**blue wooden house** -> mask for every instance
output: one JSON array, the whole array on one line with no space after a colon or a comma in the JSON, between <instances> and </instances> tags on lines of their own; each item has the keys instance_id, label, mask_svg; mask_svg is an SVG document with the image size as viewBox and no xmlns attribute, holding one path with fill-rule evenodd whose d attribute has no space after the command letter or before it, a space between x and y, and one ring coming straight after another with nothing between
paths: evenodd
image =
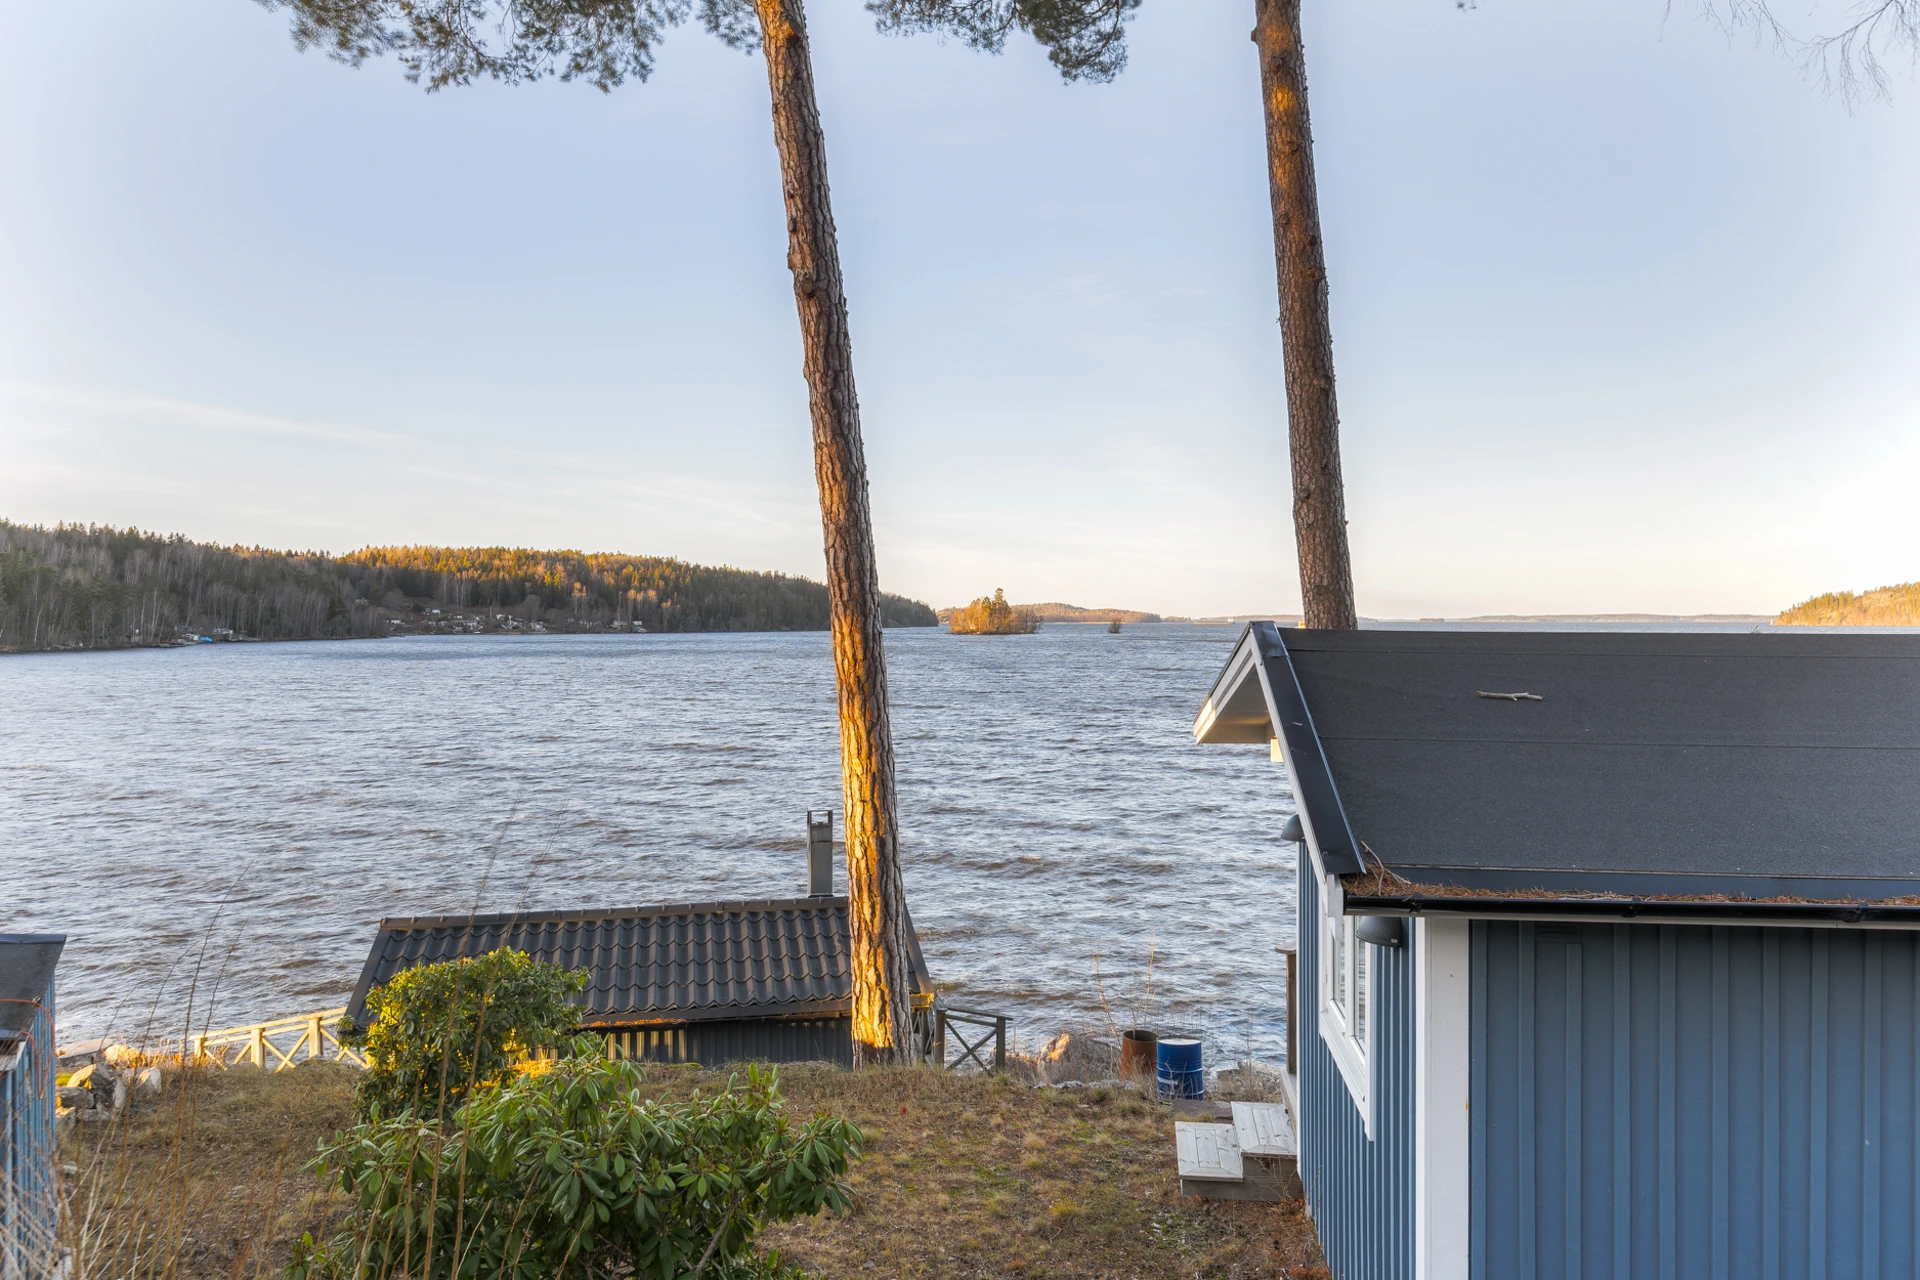
<instances>
[{"instance_id":1,"label":"blue wooden house","mask_svg":"<svg viewBox=\"0 0 1920 1280\"><path fill-rule=\"evenodd\" d=\"M1298 808L1297 963L1290 1069L1304 1189L1334 1273L1343 1280L1597 1280L1920 1276L1920 637L1901 635L1285 631L1257 622L1243 636L1194 725L1200 743L1265 743Z\"/></svg>"},{"instance_id":2,"label":"blue wooden house","mask_svg":"<svg viewBox=\"0 0 1920 1280\"><path fill-rule=\"evenodd\" d=\"M58 1201L55 1119L56 1112L54 971L65 941L62 935L0 934L0 1278L27 1280L53 1275L57 1260Z\"/></svg>"}]
</instances>

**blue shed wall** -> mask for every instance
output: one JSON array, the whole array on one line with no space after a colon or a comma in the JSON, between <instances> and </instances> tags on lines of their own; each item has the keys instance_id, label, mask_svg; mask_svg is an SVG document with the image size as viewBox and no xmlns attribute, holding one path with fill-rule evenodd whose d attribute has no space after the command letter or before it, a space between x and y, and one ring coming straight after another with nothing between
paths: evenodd
<instances>
[{"instance_id":1,"label":"blue shed wall","mask_svg":"<svg viewBox=\"0 0 1920 1280\"><path fill-rule=\"evenodd\" d=\"M53 1274L57 1209L55 1129L54 992L50 984L26 1029L4 1047L19 1053L11 1058L11 1069L0 1070L0 1277L38 1277Z\"/></svg>"},{"instance_id":2,"label":"blue shed wall","mask_svg":"<svg viewBox=\"0 0 1920 1280\"><path fill-rule=\"evenodd\" d=\"M1920 1135L1915 1128L1920 1073L1920 935L1893 931L1476 922L1472 934L1472 1247L1474 1280L1642 1277L1667 1280L1913 1277L1920 1274Z\"/></svg>"},{"instance_id":3,"label":"blue shed wall","mask_svg":"<svg viewBox=\"0 0 1920 1280\"><path fill-rule=\"evenodd\" d=\"M1301 858L1298 876L1299 1033L1300 1147L1299 1171L1330 1269L1337 1280L1412 1280L1414 1225L1414 993L1411 948L1372 948L1374 1041L1370 1065L1374 1124L1371 1138L1339 1068L1318 1032L1320 895L1310 858Z\"/></svg>"}]
</instances>

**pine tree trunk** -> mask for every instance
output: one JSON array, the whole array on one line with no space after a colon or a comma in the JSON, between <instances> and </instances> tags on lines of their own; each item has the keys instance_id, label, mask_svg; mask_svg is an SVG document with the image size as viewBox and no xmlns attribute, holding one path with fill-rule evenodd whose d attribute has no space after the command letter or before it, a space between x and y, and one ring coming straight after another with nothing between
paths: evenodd
<instances>
[{"instance_id":1,"label":"pine tree trunk","mask_svg":"<svg viewBox=\"0 0 1920 1280\"><path fill-rule=\"evenodd\" d=\"M1344 507L1328 288L1315 183L1306 78L1300 30L1300 0L1257 0L1254 38L1260 58L1279 287L1296 535L1305 624L1312 628L1353 629L1357 627Z\"/></svg>"},{"instance_id":2,"label":"pine tree trunk","mask_svg":"<svg viewBox=\"0 0 1920 1280\"><path fill-rule=\"evenodd\" d=\"M830 202L824 139L818 112L801 0L755 0L769 74L776 146L780 157L789 235L789 255L803 340L825 545L831 636L837 677L852 948L854 1061L856 1066L911 1059L910 980L903 884L898 854L896 784L882 639L881 610L847 311Z\"/></svg>"}]
</instances>

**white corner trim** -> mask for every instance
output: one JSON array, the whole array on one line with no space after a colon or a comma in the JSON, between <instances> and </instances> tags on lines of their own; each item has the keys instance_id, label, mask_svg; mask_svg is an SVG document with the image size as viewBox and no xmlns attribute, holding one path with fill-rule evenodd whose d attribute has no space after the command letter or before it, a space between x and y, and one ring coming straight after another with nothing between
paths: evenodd
<instances>
[{"instance_id":1,"label":"white corner trim","mask_svg":"<svg viewBox=\"0 0 1920 1280\"><path fill-rule=\"evenodd\" d=\"M1470 922L1464 919L1416 917L1413 921L1415 1013L1415 1280L1467 1280L1470 1273L1470 1103L1471 1048L1470 1025Z\"/></svg>"}]
</instances>

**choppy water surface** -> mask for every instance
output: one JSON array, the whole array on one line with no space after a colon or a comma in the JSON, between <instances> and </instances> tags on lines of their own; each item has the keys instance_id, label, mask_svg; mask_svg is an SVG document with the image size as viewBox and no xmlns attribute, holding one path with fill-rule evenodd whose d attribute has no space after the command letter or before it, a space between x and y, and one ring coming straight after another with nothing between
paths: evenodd
<instances>
[{"instance_id":1,"label":"choppy water surface","mask_svg":"<svg viewBox=\"0 0 1920 1280\"><path fill-rule=\"evenodd\" d=\"M0 661L0 930L68 932L60 989L63 1039L124 1029L181 1004L197 971L202 1005L217 982L216 1026L344 1003L381 917L524 908L565 909L804 894L804 811L840 806L832 669L824 633L613 637L445 637L10 657ZM1278 1056L1282 1033L1278 946L1290 940L1292 849L1274 838L1291 809L1282 774L1261 748L1195 747L1188 730L1239 629L1158 624L1109 635L1101 627L1059 626L1026 638L953 637L931 629L887 633L909 901L934 978L966 1003L1011 1010L1023 1043L1088 1020L1102 1021L1096 970L1114 1015L1204 1031L1214 1054Z\"/></svg>"}]
</instances>

